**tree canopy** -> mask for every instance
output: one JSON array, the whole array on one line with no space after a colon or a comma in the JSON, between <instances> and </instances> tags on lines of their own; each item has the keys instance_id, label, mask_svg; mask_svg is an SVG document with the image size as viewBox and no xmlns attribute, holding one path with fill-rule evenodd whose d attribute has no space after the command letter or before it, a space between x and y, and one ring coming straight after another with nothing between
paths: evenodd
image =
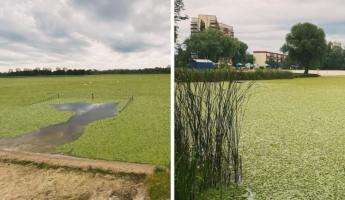
<instances>
[{"instance_id":1,"label":"tree canopy","mask_svg":"<svg viewBox=\"0 0 345 200\"><path fill-rule=\"evenodd\" d=\"M202 20L201 19L200 26L200 30L201 32L205 31L206 27L206 25L204 21Z\"/></svg>"},{"instance_id":2,"label":"tree canopy","mask_svg":"<svg viewBox=\"0 0 345 200\"><path fill-rule=\"evenodd\" d=\"M286 36L286 42L281 49L283 52L287 52L291 60L304 67L316 66L320 66L322 59L326 52L326 47L327 47L326 43L325 34L322 28L310 23L298 23L291 28L291 32Z\"/></svg>"},{"instance_id":3,"label":"tree canopy","mask_svg":"<svg viewBox=\"0 0 345 200\"><path fill-rule=\"evenodd\" d=\"M234 64L239 63L246 63L247 61L247 53L248 45L236 39L235 38L235 42L238 43L238 48L236 52L235 50L235 53L232 59Z\"/></svg>"},{"instance_id":4,"label":"tree canopy","mask_svg":"<svg viewBox=\"0 0 345 200\"><path fill-rule=\"evenodd\" d=\"M233 60L233 62L246 62L246 53L248 46L244 43L235 38L230 37L215 29L209 29L202 32L192 34L190 38L186 39L184 43L186 48L187 55L196 55L200 58L213 60L213 62L217 62L221 59L226 60Z\"/></svg>"},{"instance_id":5,"label":"tree canopy","mask_svg":"<svg viewBox=\"0 0 345 200\"><path fill-rule=\"evenodd\" d=\"M330 41L327 45L326 53L321 66L321 69L345 69L345 51L342 47L341 45L336 45L335 43L331 42Z\"/></svg>"}]
</instances>

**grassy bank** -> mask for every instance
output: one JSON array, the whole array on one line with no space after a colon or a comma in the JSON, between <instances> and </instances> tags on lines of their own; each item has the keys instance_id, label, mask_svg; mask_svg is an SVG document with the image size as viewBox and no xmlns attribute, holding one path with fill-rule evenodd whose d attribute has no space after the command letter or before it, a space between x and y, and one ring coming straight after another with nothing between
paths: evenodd
<instances>
[{"instance_id":1,"label":"grassy bank","mask_svg":"<svg viewBox=\"0 0 345 200\"><path fill-rule=\"evenodd\" d=\"M162 168L161 169L157 168L154 173L154 174L147 177L145 183L148 189L148 192L151 200L166 200L170 198L170 170Z\"/></svg>"},{"instance_id":2,"label":"grassy bank","mask_svg":"<svg viewBox=\"0 0 345 200\"><path fill-rule=\"evenodd\" d=\"M170 75L96 75L94 76L17 78L0 78L0 90L2 97L0 101L0 137L5 137L19 135L46 126L66 121L73 114L69 112L58 112L49 106L53 103L76 102L80 101L93 102L116 102L121 109L126 103L132 95L134 99L129 106L115 117L93 123L88 126L84 134L76 141L58 148L58 151L72 155L99 159L116 160L164 165L170 162L170 114L170 85ZM95 99L90 99L93 92Z\"/></svg>"},{"instance_id":3,"label":"grassy bank","mask_svg":"<svg viewBox=\"0 0 345 200\"><path fill-rule=\"evenodd\" d=\"M243 172L244 184L249 186L255 194L255 199L342 199L345 195L345 173L344 168L345 164L345 136L344 132L345 126L343 122L345 110L344 102L345 96L345 77L328 77L322 78L264 81L256 81L248 107L242 137Z\"/></svg>"}]
</instances>

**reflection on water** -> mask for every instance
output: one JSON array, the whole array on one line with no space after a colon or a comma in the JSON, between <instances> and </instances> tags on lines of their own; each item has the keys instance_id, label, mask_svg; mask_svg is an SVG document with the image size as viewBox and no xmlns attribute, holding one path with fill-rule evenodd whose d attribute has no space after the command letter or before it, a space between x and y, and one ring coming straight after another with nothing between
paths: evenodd
<instances>
[{"instance_id":1,"label":"reflection on water","mask_svg":"<svg viewBox=\"0 0 345 200\"><path fill-rule=\"evenodd\" d=\"M112 117L118 111L115 103L90 104L86 103L69 103L67 104L60 104L52 105L54 108L60 111L74 111L75 113L67 122L39 129L14 138L8 138L0 139L0 149L15 150L37 152L42 152L40 153L49 152L53 152L57 146L72 142L80 137L83 133L86 126L91 123L98 120Z\"/></svg>"}]
</instances>

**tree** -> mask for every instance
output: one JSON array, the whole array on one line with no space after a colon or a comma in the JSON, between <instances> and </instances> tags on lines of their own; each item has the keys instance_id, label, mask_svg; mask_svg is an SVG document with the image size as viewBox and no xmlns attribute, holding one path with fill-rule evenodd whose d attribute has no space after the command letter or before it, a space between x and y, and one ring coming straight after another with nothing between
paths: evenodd
<instances>
[{"instance_id":1,"label":"tree","mask_svg":"<svg viewBox=\"0 0 345 200\"><path fill-rule=\"evenodd\" d=\"M202 20L201 19L200 26L200 30L201 32L205 31L206 27L205 29L206 26L204 21Z\"/></svg>"},{"instance_id":2,"label":"tree","mask_svg":"<svg viewBox=\"0 0 345 200\"><path fill-rule=\"evenodd\" d=\"M320 28L313 24L309 23L298 23L291 28L291 32L286 36L286 42L281 49L283 52L287 52L289 56L293 61L302 66L305 67L305 72L307 75L309 66L319 66L326 51L326 46L325 34L322 28Z\"/></svg>"},{"instance_id":3,"label":"tree","mask_svg":"<svg viewBox=\"0 0 345 200\"><path fill-rule=\"evenodd\" d=\"M247 51L248 47L247 44L244 43L236 39L235 39L238 44L238 48L234 55L233 60L233 62L234 64L239 63L245 64L247 61Z\"/></svg>"},{"instance_id":4,"label":"tree","mask_svg":"<svg viewBox=\"0 0 345 200\"><path fill-rule=\"evenodd\" d=\"M295 64L290 58L288 55L280 64L280 67L284 69L290 69L291 66Z\"/></svg>"},{"instance_id":5,"label":"tree","mask_svg":"<svg viewBox=\"0 0 345 200\"><path fill-rule=\"evenodd\" d=\"M186 39L184 43L186 46L186 50L188 55L195 54L200 58L213 60L212 61L217 63L219 59L225 59L230 60L236 55L242 53L238 53L242 45L243 48L245 46L238 41L238 40L227 36L218 30L212 29L208 29L208 30L194 34L192 34L190 38Z\"/></svg>"},{"instance_id":6,"label":"tree","mask_svg":"<svg viewBox=\"0 0 345 200\"><path fill-rule=\"evenodd\" d=\"M275 69L279 67L279 63L274 59L270 57L268 60L267 62L266 60L266 64L271 68L275 68Z\"/></svg>"},{"instance_id":7,"label":"tree","mask_svg":"<svg viewBox=\"0 0 345 200\"><path fill-rule=\"evenodd\" d=\"M181 47L181 45L177 45L176 49L175 60L175 66L176 68L189 67L189 61L190 55L186 50Z\"/></svg>"},{"instance_id":8,"label":"tree","mask_svg":"<svg viewBox=\"0 0 345 200\"><path fill-rule=\"evenodd\" d=\"M247 61L246 62L253 64L254 64L255 60L254 56L252 55L254 54L247 53L246 58Z\"/></svg>"},{"instance_id":9,"label":"tree","mask_svg":"<svg viewBox=\"0 0 345 200\"><path fill-rule=\"evenodd\" d=\"M331 42L329 42L327 46L326 54L323 61L321 69L344 69L345 67L345 50L339 45L337 45Z\"/></svg>"},{"instance_id":10,"label":"tree","mask_svg":"<svg viewBox=\"0 0 345 200\"><path fill-rule=\"evenodd\" d=\"M188 19L188 16L181 13L184 9L184 5L183 0L175 0L174 13L174 40L176 43L178 35L178 31L179 27L178 24L180 21Z\"/></svg>"}]
</instances>

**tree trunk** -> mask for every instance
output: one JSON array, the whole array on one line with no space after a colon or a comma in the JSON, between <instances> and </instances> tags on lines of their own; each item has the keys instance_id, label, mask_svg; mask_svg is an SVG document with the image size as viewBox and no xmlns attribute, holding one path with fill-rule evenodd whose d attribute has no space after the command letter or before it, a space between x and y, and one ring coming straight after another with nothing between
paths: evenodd
<instances>
[{"instance_id":1,"label":"tree trunk","mask_svg":"<svg viewBox=\"0 0 345 200\"><path fill-rule=\"evenodd\" d=\"M309 68L307 67L305 67L304 75L305 73L307 75L309 72Z\"/></svg>"}]
</instances>

